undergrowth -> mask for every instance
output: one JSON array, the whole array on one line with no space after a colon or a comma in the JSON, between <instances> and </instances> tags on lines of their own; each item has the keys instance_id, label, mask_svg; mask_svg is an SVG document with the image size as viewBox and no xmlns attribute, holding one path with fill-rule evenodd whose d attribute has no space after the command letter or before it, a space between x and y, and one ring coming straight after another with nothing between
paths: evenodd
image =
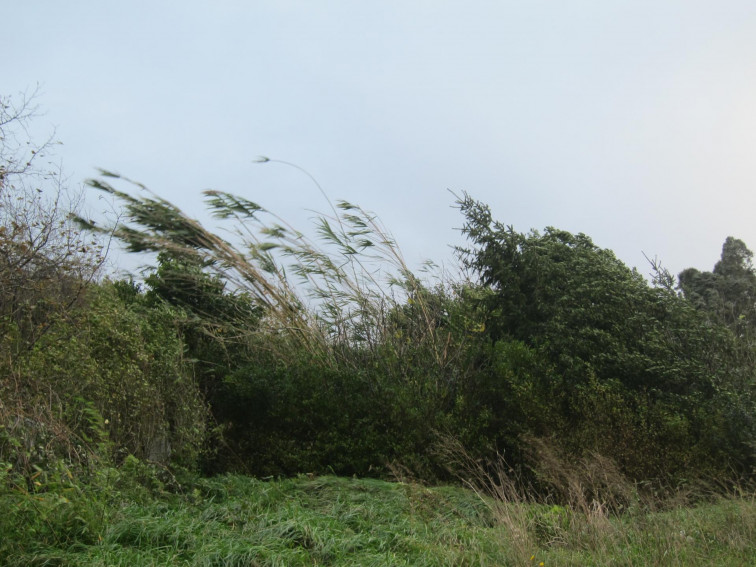
<instances>
[{"instance_id":1,"label":"undergrowth","mask_svg":"<svg viewBox=\"0 0 756 567\"><path fill-rule=\"evenodd\" d=\"M751 492L719 496L691 506L669 501L666 508L644 504L622 511L599 501L582 503L578 500L562 505L535 501L502 480L487 490L470 477L470 488L445 486L429 487L416 482L309 476L263 480L231 475L212 478L172 475L130 458L122 469L103 469L86 481L73 478L62 465L56 474L39 474L32 487L14 485L5 469L0 500L4 513L0 518L0 564L11 566L53 565L90 566L177 565L196 566L393 565L747 565L756 562L756 500Z\"/></svg>"}]
</instances>

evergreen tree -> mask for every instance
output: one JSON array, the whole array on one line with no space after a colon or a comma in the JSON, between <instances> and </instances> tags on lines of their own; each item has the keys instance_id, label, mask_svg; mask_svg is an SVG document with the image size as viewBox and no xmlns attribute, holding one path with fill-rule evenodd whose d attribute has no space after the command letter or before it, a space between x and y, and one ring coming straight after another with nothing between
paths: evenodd
<instances>
[{"instance_id":1,"label":"evergreen tree","mask_svg":"<svg viewBox=\"0 0 756 567\"><path fill-rule=\"evenodd\" d=\"M685 296L713 320L728 325L740 338L747 338L749 343L755 335L756 325L756 274L752 262L753 254L742 241L730 236L726 240L722 248L721 257L711 272L702 272L694 268L688 268L679 274L679 286Z\"/></svg>"}]
</instances>

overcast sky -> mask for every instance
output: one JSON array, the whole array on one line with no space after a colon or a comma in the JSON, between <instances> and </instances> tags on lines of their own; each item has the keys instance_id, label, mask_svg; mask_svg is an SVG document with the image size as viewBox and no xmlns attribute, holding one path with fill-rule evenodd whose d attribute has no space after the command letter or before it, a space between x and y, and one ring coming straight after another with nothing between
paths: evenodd
<instances>
[{"instance_id":1,"label":"overcast sky","mask_svg":"<svg viewBox=\"0 0 756 567\"><path fill-rule=\"evenodd\" d=\"M426 258L452 264L451 244L460 243L461 219L448 190L466 192L490 205L496 218L520 231L549 226L585 233L645 274L650 270L642 254L658 258L675 273L688 266L711 270L729 234L756 248L756 6L754 0L613 0L381 1L160 1L2 0L0 95L11 95L41 86L38 102L44 113L34 127L56 128L64 167L73 184L94 175L97 167L114 170L142 182L195 215L201 214L201 189L214 188L238 193L301 225L302 208L327 210L327 204L309 179L298 170L275 163L253 164L259 154L294 163L312 173L333 199L347 199L377 213L394 234L414 267Z\"/></svg>"}]
</instances>

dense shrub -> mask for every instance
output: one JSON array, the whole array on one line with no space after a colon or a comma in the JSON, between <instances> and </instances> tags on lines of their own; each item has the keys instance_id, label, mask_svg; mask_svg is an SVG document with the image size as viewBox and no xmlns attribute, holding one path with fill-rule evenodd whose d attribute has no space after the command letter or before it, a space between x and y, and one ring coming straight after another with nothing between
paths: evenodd
<instances>
[{"instance_id":1,"label":"dense shrub","mask_svg":"<svg viewBox=\"0 0 756 567\"><path fill-rule=\"evenodd\" d=\"M475 390L483 396L481 401L492 416L507 416L494 427L493 436L518 430L555 436L576 455L597 451L617 461L634 479L679 478L691 474L727 473L729 466L748 472L754 460L753 396L754 367L739 351L737 338L729 329L710 320L667 285L650 286L637 272L627 268L609 251L596 247L588 237L549 228L543 233L521 234L492 220L488 207L466 197L460 202L472 248L461 251L464 262L491 292L480 296L479 306L485 313L485 336L493 347L481 367L486 382Z\"/></svg>"},{"instance_id":2,"label":"dense shrub","mask_svg":"<svg viewBox=\"0 0 756 567\"><path fill-rule=\"evenodd\" d=\"M191 255L163 252L158 255L157 267L145 278L146 290L144 299L147 305L163 308L167 305L173 306L175 328L194 364L194 371L201 390L207 399L212 401L219 384L225 376L243 364L248 357L247 350L250 336L258 326L261 311L247 294L229 291L225 282L218 276L208 272L208 267Z\"/></svg>"},{"instance_id":3,"label":"dense shrub","mask_svg":"<svg viewBox=\"0 0 756 567\"><path fill-rule=\"evenodd\" d=\"M101 179L90 184L124 201L128 223L114 228L116 236L134 251L160 252L160 266L148 279L150 298L179 307L186 316L177 329L201 373L203 388L223 439L208 470L244 470L264 475L325 471L370 474L397 460L426 478L436 478L442 465L433 457L433 440L438 431L457 437L478 459L494 459L502 450L514 464L525 465L526 438L548 437L577 457L598 452L616 462L631 479L681 480L693 471L702 475L749 471L754 462L754 357L734 325L727 326L675 291L670 275L659 272L653 285L585 236L551 228L522 234L493 220L487 206L466 197L459 202L471 248L458 251L473 280L430 287L407 269L395 244L372 215L347 202L336 205L343 211L315 219L322 247L279 223L265 224L262 206L216 190L205 192L213 215L233 222L238 241L222 239L170 203L153 197L133 197ZM382 266L387 280L375 279Z\"/></svg>"},{"instance_id":4,"label":"dense shrub","mask_svg":"<svg viewBox=\"0 0 756 567\"><path fill-rule=\"evenodd\" d=\"M184 358L184 346L175 329L176 311L167 306L145 306L141 295L128 293L128 285L105 283L88 289L85 306L53 324L32 348L16 359L9 378L4 381L8 394L5 408L6 442L0 449L4 458L25 469L64 456L82 459L95 454L102 458L114 457L118 461L131 454L144 459L194 466L204 437L205 425L205 406L192 374L192 367Z\"/></svg>"},{"instance_id":5,"label":"dense shrub","mask_svg":"<svg viewBox=\"0 0 756 567\"><path fill-rule=\"evenodd\" d=\"M304 472L370 476L385 474L388 463L399 463L430 479L443 470L433 460L433 444L436 431L446 427L453 400L430 390L435 369L403 366L400 372L386 372L385 365L365 364L360 368L349 366L335 368L304 357L299 360L282 361L263 356L227 377L213 410L224 419L222 423L229 452L221 455L227 466L263 476Z\"/></svg>"}]
</instances>

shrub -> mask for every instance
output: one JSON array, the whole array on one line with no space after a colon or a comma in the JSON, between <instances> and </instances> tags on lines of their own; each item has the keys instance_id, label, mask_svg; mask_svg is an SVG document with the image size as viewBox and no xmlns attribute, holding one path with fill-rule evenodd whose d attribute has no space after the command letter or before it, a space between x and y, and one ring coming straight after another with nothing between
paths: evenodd
<instances>
[{"instance_id":1,"label":"shrub","mask_svg":"<svg viewBox=\"0 0 756 567\"><path fill-rule=\"evenodd\" d=\"M204 437L206 413L204 403L193 377L191 364L184 359L183 346L175 327L176 311L167 306L146 307L141 300L125 303L118 285L107 283L89 289L87 305L54 324L14 366L15 388L12 408L6 407L6 432L9 423L23 426L10 429L17 438L15 459L21 458L26 468L32 465L42 465L51 457L68 457L86 461L89 455L98 454L104 458L115 457L118 462L128 454L165 463L169 460L189 466L195 466ZM4 449L6 460L15 448L7 443Z\"/></svg>"}]
</instances>

